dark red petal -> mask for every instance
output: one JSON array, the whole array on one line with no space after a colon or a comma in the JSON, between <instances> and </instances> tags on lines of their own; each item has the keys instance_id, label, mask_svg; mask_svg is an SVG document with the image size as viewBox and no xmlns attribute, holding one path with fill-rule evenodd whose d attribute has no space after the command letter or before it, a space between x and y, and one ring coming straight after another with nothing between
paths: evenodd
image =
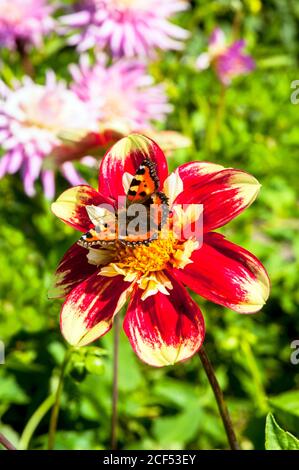
<instances>
[{"instance_id":1,"label":"dark red petal","mask_svg":"<svg viewBox=\"0 0 299 470\"><path fill-rule=\"evenodd\" d=\"M184 287L176 279L171 279L173 286L169 296L161 293L156 294L141 301L142 292L137 289L130 304L124 322L124 329L135 352L141 360L152 366L159 367L170 365L188 359L196 353L203 343L205 331L204 320L199 308L189 295Z\"/></svg>"},{"instance_id":2,"label":"dark red petal","mask_svg":"<svg viewBox=\"0 0 299 470\"><path fill-rule=\"evenodd\" d=\"M88 251L76 243L70 247L61 260L56 270L53 284L48 293L49 298L60 298L64 297L79 284L94 273L99 267L89 263L87 257Z\"/></svg>"},{"instance_id":3,"label":"dark red petal","mask_svg":"<svg viewBox=\"0 0 299 470\"><path fill-rule=\"evenodd\" d=\"M208 300L232 309L240 313L254 313L261 309L268 298L270 289L269 280L266 270L257 258L246 250L226 240L222 235L215 233L210 233L205 235L203 244L201 248L193 252L191 259L193 263L188 265L183 269L174 269L173 272L178 279L195 292Z\"/></svg>"},{"instance_id":4,"label":"dark red petal","mask_svg":"<svg viewBox=\"0 0 299 470\"><path fill-rule=\"evenodd\" d=\"M86 345L107 333L111 329L114 315L122 308L129 294L131 284L123 280L123 276L109 277L105 277L95 273L71 291L62 307L61 314L61 330L64 337L71 345L80 346Z\"/></svg>"},{"instance_id":5,"label":"dark red petal","mask_svg":"<svg viewBox=\"0 0 299 470\"><path fill-rule=\"evenodd\" d=\"M122 182L123 174L127 172L134 175L142 162L145 158L149 158L156 163L157 174L160 181L160 190L164 181L168 174L167 163L164 154L158 145L152 140L144 136L137 134L132 134L120 140L107 152L102 161L99 173L99 190L104 194L116 200L118 196L123 196L125 193Z\"/></svg>"},{"instance_id":6,"label":"dark red petal","mask_svg":"<svg viewBox=\"0 0 299 470\"><path fill-rule=\"evenodd\" d=\"M174 203L177 204L186 204L190 203L197 204L203 204L203 215L204 231L207 232L213 230L226 224L238 215L254 201L261 186L256 179L247 173L240 170L229 169L225 169L215 173L211 173L203 179L199 179L199 184L189 186L184 183L184 188L183 192L179 194Z\"/></svg>"}]
</instances>

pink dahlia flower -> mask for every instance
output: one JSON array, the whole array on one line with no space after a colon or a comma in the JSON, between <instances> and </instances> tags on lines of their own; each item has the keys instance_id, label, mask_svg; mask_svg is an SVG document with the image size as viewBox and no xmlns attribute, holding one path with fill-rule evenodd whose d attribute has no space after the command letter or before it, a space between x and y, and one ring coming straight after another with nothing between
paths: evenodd
<instances>
[{"instance_id":1,"label":"pink dahlia flower","mask_svg":"<svg viewBox=\"0 0 299 470\"><path fill-rule=\"evenodd\" d=\"M79 66L73 64L70 69L74 82L71 88L81 100L85 102L90 111L90 115L97 119L100 124L101 128L114 129L126 134L138 129L146 129L151 127L151 121L163 121L166 114L172 109L168 102L162 85L153 85L153 78L146 73L146 68L144 64L134 60L122 59L108 66L106 56L99 55L94 66L89 63L88 56L81 57Z\"/></svg>"},{"instance_id":2,"label":"pink dahlia flower","mask_svg":"<svg viewBox=\"0 0 299 470\"><path fill-rule=\"evenodd\" d=\"M71 36L70 44L77 45L79 50L82 51L94 46L109 47L114 56L140 56L149 55L152 49L159 48L165 50L182 48L182 41L188 37L188 32L180 27L168 21L171 16L187 8L189 2L185 0L83 0L78 3L76 13L65 16L61 19L67 30L75 27L79 32Z\"/></svg>"},{"instance_id":3,"label":"pink dahlia flower","mask_svg":"<svg viewBox=\"0 0 299 470\"><path fill-rule=\"evenodd\" d=\"M64 82L57 82L53 72L48 72L45 86L36 84L28 77L24 77L22 81L16 83L13 89L8 88L4 83L0 81L0 145L5 153L0 162L0 178L7 173L14 173L21 169L25 192L30 196L35 194L34 182L41 175L44 190L47 197L52 199L55 190L54 181L54 173L52 169L43 168L43 159L61 144L60 136L64 131L72 132L92 127L91 119L85 105L72 91L67 89ZM66 179L73 185L81 183L82 179L76 172L71 163L67 162L61 166L61 170Z\"/></svg>"},{"instance_id":4,"label":"pink dahlia flower","mask_svg":"<svg viewBox=\"0 0 299 470\"><path fill-rule=\"evenodd\" d=\"M112 327L115 318L129 299L123 325L125 332L136 354L145 362L157 368L188 359L198 351L204 341L205 327L202 313L187 291L186 286L206 299L229 308L241 314L255 313L262 308L269 295L269 279L264 267L255 256L215 231L235 218L253 202L258 193L260 186L256 179L242 170L228 169L213 163L193 161L180 166L169 175L164 154L155 142L141 135L132 134L117 142L103 158L99 173L99 190L86 185L68 189L52 205L52 210L57 217L77 230L84 233L83 237L66 252L57 269L55 282L50 297L66 297L61 312L61 330L66 340L72 345L83 346L106 334ZM120 228L120 215L131 207L130 202L142 201L150 210L152 197L157 196L168 204L167 219L157 228L156 237L150 241L126 244L119 230L112 230L111 216ZM198 204L203 205L203 222L200 242L184 229L196 223L202 212L188 210ZM117 211L119 196L126 199L126 204ZM133 236L127 225L126 238ZM94 237L104 243L89 241Z\"/></svg>"},{"instance_id":5,"label":"pink dahlia flower","mask_svg":"<svg viewBox=\"0 0 299 470\"><path fill-rule=\"evenodd\" d=\"M50 16L53 10L48 1L44 0L0 0L0 45L11 48L15 48L17 40L30 43L37 45L41 42L43 35L47 33L53 28L54 22L53 18Z\"/></svg>"},{"instance_id":6,"label":"pink dahlia flower","mask_svg":"<svg viewBox=\"0 0 299 470\"><path fill-rule=\"evenodd\" d=\"M255 63L251 56L244 53L245 41L241 40L236 41L229 45L227 43L224 32L220 28L216 28L213 32L209 40L209 44L208 51L199 56L196 63L198 69L203 70L207 68L211 65L214 69L220 81L226 86L230 84L233 78L251 72L255 67Z\"/></svg>"}]
</instances>

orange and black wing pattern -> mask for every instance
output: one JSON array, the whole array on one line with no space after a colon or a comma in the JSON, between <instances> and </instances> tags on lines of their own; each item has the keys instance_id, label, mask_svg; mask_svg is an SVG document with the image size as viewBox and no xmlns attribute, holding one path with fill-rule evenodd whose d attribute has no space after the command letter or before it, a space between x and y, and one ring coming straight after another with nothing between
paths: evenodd
<instances>
[{"instance_id":1,"label":"orange and black wing pattern","mask_svg":"<svg viewBox=\"0 0 299 470\"><path fill-rule=\"evenodd\" d=\"M159 187L159 180L156 171L155 163L149 159L145 159L141 164L138 169L131 182L127 195L127 204L138 203L143 203L149 199L153 193L157 191Z\"/></svg>"},{"instance_id":2,"label":"orange and black wing pattern","mask_svg":"<svg viewBox=\"0 0 299 470\"><path fill-rule=\"evenodd\" d=\"M143 204L147 210L147 215L146 220L143 221L141 229L136 233L135 231L131 232L128 226L126 236L121 240L124 244L133 246L140 244L147 244L158 238L159 231L166 221L168 214L168 199L163 193L158 191L159 185L159 180L156 171L156 167L154 162L146 158L139 167L131 182L127 195L127 204Z\"/></svg>"},{"instance_id":3,"label":"orange and black wing pattern","mask_svg":"<svg viewBox=\"0 0 299 470\"><path fill-rule=\"evenodd\" d=\"M117 238L117 222L115 214L104 210L99 207L95 206L87 206L87 211L90 219L95 227L91 229L86 233L79 239L78 244L86 248L93 246L104 246L115 242Z\"/></svg>"},{"instance_id":4,"label":"orange and black wing pattern","mask_svg":"<svg viewBox=\"0 0 299 470\"><path fill-rule=\"evenodd\" d=\"M168 199L163 193L158 191L159 185L159 180L156 171L155 163L149 159L144 159L133 178L127 193L127 208L133 204L142 204L146 209L146 216L138 230L129 227L133 217L126 214L126 226L120 230L118 225L120 221L117 217L111 214L103 215L100 208L93 206L88 206L88 212L95 228L84 234L77 243L87 248L93 246L104 246L108 244L113 243L118 239L125 245L132 246L143 244L148 244L158 237L159 232L166 222L168 214Z\"/></svg>"}]
</instances>

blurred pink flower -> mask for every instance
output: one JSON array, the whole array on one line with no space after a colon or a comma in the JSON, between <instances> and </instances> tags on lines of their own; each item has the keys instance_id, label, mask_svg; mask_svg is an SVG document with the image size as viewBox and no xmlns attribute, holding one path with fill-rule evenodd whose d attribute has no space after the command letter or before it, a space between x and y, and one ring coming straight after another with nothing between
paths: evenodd
<instances>
[{"instance_id":1,"label":"blurred pink flower","mask_svg":"<svg viewBox=\"0 0 299 470\"><path fill-rule=\"evenodd\" d=\"M92 122L85 104L79 100L74 92L67 89L64 82L57 82L54 72L48 72L45 86L36 84L28 77L24 77L22 81L15 83L13 89L8 88L4 83L0 81L0 145L5 153L0 162L0 179L7 173L13 174L21 170L25 192L32 197L35 193L34 182L41 175L44 191L47 198L52 198L55 192L54 169L43 167L43 159L62 143L60 136L64 131L68 132L86 129L85 133L96 128L96 124ZM82 184L83 180L70 162L65 162L60 168L63 175L72 185Z\"/></svg>"},{"instance_id":2,"label":"blurred pink flower","mask_svg":"<svg viewBox=\"0 0 299 470\"><path fill-rule=\"evenodd\" d=\"M11 48L15 48L17 40L31 43L38 45L41 41L42 37L52 29L54 25L54 20L50 16L53 10L53 7L49 5L49 2L45 0L0 0L0 45Z\"/></svg>"},{"instance_id":3,"label":"blurred pink flower","mask_svg":"<svg viewBox=\"0 0 299 470\"><path fill-rule=\"evenodd\" d=\"M251 72L255 67L255 63L252 57L244 53L243 51L246 45L244 40L239 40L234 42L230 45L227 44L226 38L224 33L220 28L216 28L210 37L209 42L208 51L200 55L197 60L196 65L199 70L203 70L207 68L211 65L214 69L220 81L225 85L229 85L234 77Z\"/></svg>"},{"instance_id":4,"label":"blurred pink flower","mask_svg":"<svg viewBox=\"0 0 299 470\"><path fill-rule=\"evenodd\" d=\"M168 19L173 15L188 8L189 1L185 0L82 0L77 5L76 12L61 18L62 23L68 32L69 27L78 29L78 33L71 36L69 42L73 45L77 45L79 50L83 51L96 45L103 48L107 46L111 49L113 56L125 56L129 57L138 56L147 56L155 47L164 50L182 48L182 41L188 37L188 32L182 28L169 22Z\"/></svg>"},{"instance_id":5,"label":"blurred pink flower","mask_svg":"<svg viewBox=\"0 0 299 470\"><path fill-rule=\"evenodd\" d=\"M151 121L163 121L167 113L173 108L168 104L163 85L154 85L152 77L147 74L145 65L137 60L121 59L111 65L107 65L107 57L102 54L97 57L96 63L91 65L86 55L81 56L79 65L71 65L70 69L74 82L71 87L78 97L85 102L90 111L90 116L97 120L101 129L113 129L125 133L138 129L146 129L151 128Z\"/></svg>"}]
</instances>

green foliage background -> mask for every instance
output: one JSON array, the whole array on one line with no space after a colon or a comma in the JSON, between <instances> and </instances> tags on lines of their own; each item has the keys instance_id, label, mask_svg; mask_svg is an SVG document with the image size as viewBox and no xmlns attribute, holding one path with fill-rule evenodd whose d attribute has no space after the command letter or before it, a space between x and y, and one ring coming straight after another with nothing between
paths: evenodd
<instances>
[{"instance_id":1,"label":"green foliage background","mask_svg":"<svg viewBox=\"0 0 299 470\"><path fill-rule=\"evenodd\" d=\"M260 196L253 206L222 230L230 239L252 251L263 261L269 272L272 284L271 298L261 313L251 316L241 315L196 298L205 315L207 327L206 347L225 393L242 449L264 449L265 414L272 410L282 426L299 437L299 365L290 364L291 342L299 337L298 324L299 300L298 173L299 133L298 129L299 105L290 104L291 82L299 78L298 59L299 3L295 0L192 1L192 8L178 18L178 23L192 32L184 52L162 54L150 68L157 81L165 82L174 110L165 127L182 132L192 139L192 148L175 152L169 160L171 168L191 159L208 160L246 170L258 178L262 185ZM39 187L37 196L31 200L25 196L18 175L6 177L0 182L1 233L0 240L0 338L6 345L6 364L0 366L0 429L17 445L28 420L55 389L66 346L59 332L60 302L47 300L47 292L53 271L62 255L78 235L53 217ZM227 442L212 394L197 356L183 364L158 370L141 363L134 355L126 338L122 335L120 348L119 447L125 449L208 449L227 448ZM56 449L110 449L112 353L113 333L109 334L96 344L104 351L99 358L97 348L88 347L74 358L72 373L67 375L56 442ZM194 60L206 47L207 37L215 25L221 25L228 33L235 32L246 38L249 50L258 62L256 72L239 79L227 90L224 117L218 129L215 123L221 88L212 71L195 72ZM32 53L38 81L42 81L46 68L53 68L58 76L69 78L66 64L78 61L78 53L64 44L63 39L54 35L46 39L44 48ZM17 57L2 50L1 77L7 81L23 73ZM29 444L33 450L46 447L49 416L46 412ZM90 184L96 184L96 174L86 174ZM66 182L59 180L57 195L66 187Z\"/></svg>"}]
</instances>

